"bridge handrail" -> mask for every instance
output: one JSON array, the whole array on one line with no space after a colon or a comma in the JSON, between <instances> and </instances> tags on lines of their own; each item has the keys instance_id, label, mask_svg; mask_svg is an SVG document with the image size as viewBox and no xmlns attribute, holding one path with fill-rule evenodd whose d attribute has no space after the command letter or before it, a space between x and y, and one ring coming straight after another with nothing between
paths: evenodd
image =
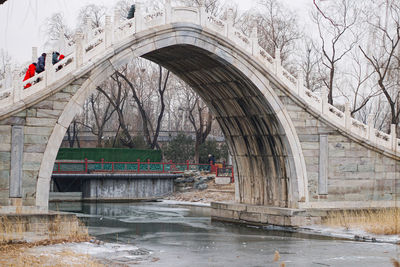
<instances>
[{"instance_id":1,"label":"bridge handrail","mask_svg":"<svg viewBox=\"0 0 400 267\"><path fill-rule=\"evenodd\" d=\"M171 161L163 162L138 161L128 162L120 162L98 161L90 161L86 159L81 161L56 161L53 168L53 173L58 174L81 174L95 172L104 172L108 173L125 172L150 173L178 173L186 171L209 171L213 173L217 173L218 168L216 168L217 164L213 165L209 164L201 164L191 163L188 161L184 163L175 163ZM227 166L223 163L223 168L232 168L231 174L233 177L233 170L232 166Z\"/></svg>"},{"instance_id":2,"label":"bridge handrail","mask_svg":"<svg viewBox=\"0 0 400 267\"><path fill-rule=\"evenodd\" d=\"M102 53L113 44L122 40L140 31L165 24L177 22L186 22L198 24L231 40L235 46L236 45L262 62L266 68L272 72L295 95L311 106L318 113L336 126L345 128L350 134L360 138L368 139L372 144L391 149L395 153L400 152L400 141L397 137L393 127L390 136L375 129L370 125L366 125L353 119L347 109L344 113L327 103L326 94L320 97L304 87L302 73L296 77L283 67L281 63L280 51L276 49L274 58L260 46L256 27L255 26L250 37L246 35L241 31L233 27L233 13L228 9L227 20L222 20L206 13L204 6L196 7L171 7L171 0L166 0L165 9L146 15L141 3L137 4L137 15L133 19L121 21L115 13L113 24L110 16L106 16L106 23L104 27L93 29L86 27L85 38L76 38L71 46L69 42L67 46L75 50L71 55L71 60L76 64L69 64L68 68L58 72L54 70L62 63L47 69L42 73L22 83L23 76L13 77L12 82L0 81L0 107L11 106L36 92L41 90L53 83L58 79L70 73L84 65L97 55ZM33 83L31 87L25 90L22 88L28 83ZM44 80L34 83L40 76ZM2 110L7 113L7 107ZM369 134L373 132L378 134Z\"/></svg>"}]
</instances>

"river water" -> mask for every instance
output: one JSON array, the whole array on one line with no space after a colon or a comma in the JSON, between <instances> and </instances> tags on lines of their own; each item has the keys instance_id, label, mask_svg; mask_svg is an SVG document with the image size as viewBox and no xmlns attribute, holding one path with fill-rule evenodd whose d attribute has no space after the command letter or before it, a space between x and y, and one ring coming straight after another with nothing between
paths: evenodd
<instances>
[{"instance_id":1,"label":"river water","mask_svg":"<svg viewBox=\"0 0 400 267\"><path fill-rule=\"evenodd\" d=\"M168 205L164 203L110 204L88 203L78 203L68 204L64 203L56 209L76 212L88 225L90 234L100 240L109 243L134 246L139 248L127 254L136 256L134 262L126 260L126 264L134 266L230 266L279 266L283 261L288 266L392 266L390 258L398 258L398 246L393 244L349 241L284 231L268 230L252 227L211 221L208 208L191 207L185 208ZM279 261L274 262L275 251L279 251L280 257ZM119 263L125 263L123 259Z\"/></svg>"}]
</instances>

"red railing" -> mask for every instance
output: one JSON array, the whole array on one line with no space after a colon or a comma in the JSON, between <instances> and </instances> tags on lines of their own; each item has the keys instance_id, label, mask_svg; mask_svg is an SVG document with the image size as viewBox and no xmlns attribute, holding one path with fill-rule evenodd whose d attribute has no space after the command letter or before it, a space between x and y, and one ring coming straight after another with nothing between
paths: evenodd
<instances>
[{"instance_id":1,"label":"red railing","mask_svg":"<svg viewBox=\"0 0 400 267\"><path fill-rule=\"evenodd\" d=\"M56 174L76 174L99 173L181 173L188 170L199 171L206 171L218 175L225 178L227 174L233 178L233 170L231 166L225 166L225 163L221 164L197 164L186 161L186 163L173 163L172 161L166 162L154 162L146 161L142 162L139 158L136 162L107 162L102 159L100 162L89 161L86 159L83 161L57 161L54 166L53 173Z\"/></svg>"}]
</instances>

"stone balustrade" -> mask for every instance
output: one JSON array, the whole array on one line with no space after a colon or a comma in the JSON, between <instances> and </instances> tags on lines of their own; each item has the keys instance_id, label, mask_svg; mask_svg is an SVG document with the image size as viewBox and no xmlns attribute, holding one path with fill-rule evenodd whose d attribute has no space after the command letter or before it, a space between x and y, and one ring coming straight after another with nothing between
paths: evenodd
<instances>
[{"instance_id":1,"label":"stone balustrade","mask_svg":"<svg viewBox=\"0 0 400 267\"><path fill-rule=\"evenodd\" d=\"M8 113L10 107L22 101L25 105L34 99L26 100L40 91L73 73L102 54L111 46L120 42L136 33L167 24L179 22L198 24L205 30L224 36L235 46L240 48L253 56L271 73L275 74L275 78L288 89L288 92L306 104L307 108L334 126L356 139L366 140L372 145L396 155L400 157L400 140L396 136L395 125L391 126L391 135L374 129L372 122L367 125L352 118L349 110L349 106L346 102L345 113L339 110L327 102L327 94L324 93L320 96L305 88L303 78L301 74L296 78L282 66L278 49L273 57L259 46L256 27L252 31L250 38L233 27L233 20L232 11L228 10L227 20L225 21L206 13L204 6L196 7L171 7L170 1L166 1L165 9L149 14L145 14L142 5L138 3L135 18L128 20L122 20L119 13L115 12L112 20L110 16L106 17L105 27L93 29L88 21L85 25L83 34L77 33L74 40L62 41L65 47L65 51L72 51L61 61L55 65L51 65L51 56L47 57L46 70L30 79L22 82L23 76L15 75L13 80L9 70L5 79L0 81L0 116ZM37 49L33 48L33 58L37 57ZM24 86L29 83L33 85L25 90Z\"/></svg>"}]
</instances>

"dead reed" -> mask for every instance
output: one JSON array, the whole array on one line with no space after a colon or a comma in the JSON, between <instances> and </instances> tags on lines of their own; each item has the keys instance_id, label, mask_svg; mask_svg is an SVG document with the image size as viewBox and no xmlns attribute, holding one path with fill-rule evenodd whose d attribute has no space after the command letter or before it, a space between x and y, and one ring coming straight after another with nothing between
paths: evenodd
<instances>
[{"instance_id":1,"label":"dead reed","mask_svg":"<svg viewBox=\"0 0 400 267\"><path fill-rule=\"evenodd\" d=\"M327 216L323 220L323 224L334 227L343 227L347 229L361 229L365 231L373 234L386 235L391 235L400 234L400 209L394 208L378 209L359 210L337 211L333 211L329 212Z\"/></svg>"}]
</instances>

